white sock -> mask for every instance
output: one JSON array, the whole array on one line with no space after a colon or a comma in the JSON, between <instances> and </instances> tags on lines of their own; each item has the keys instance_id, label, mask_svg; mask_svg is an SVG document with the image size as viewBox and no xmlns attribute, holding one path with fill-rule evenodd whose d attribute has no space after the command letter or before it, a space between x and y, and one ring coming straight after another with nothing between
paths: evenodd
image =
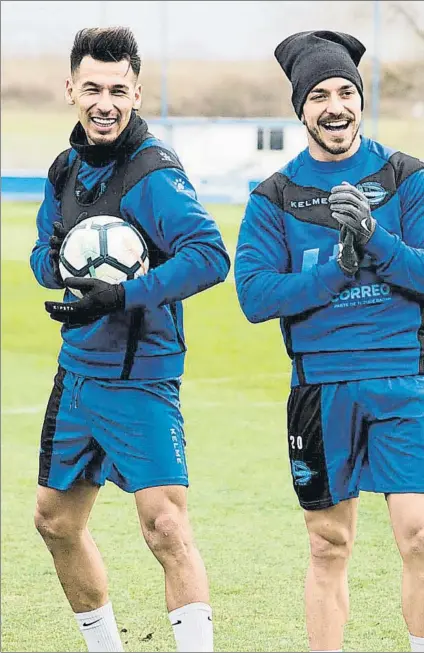
<instances>
[{"instance_id":1,"label":"white sock","mask_svg":"<svg viewBox=\"0 0 424 653\"><path fill-rule=\"evenodd\" d=\"M213 635L212 612L211 608L208 604L200 602L195 602L169 612L169 617L172 625L178 652L191 653L191 652L202 653L209 653L213 652Z\"/></svg>"},{"instance_id":2,"label":"white sock","mask_svg":"<svg viewBox=\"0 0 424 653\"><path fill-rule=\"evenodd\" d=\"M107 604L97 609L91 611L79 613L74 613L81 632L84 637L89 652L101 653L106 652L120 652L124 651L118 630L111 603L110 601Z\"/></svg>"},{"instance_id":3,"label":"white sock","mask_svg":"<svg viewBox=\"0 0 424 653\"><path fill-rule=\"evenodd\" d=\"M424 653L424 637L420 637L409 634L410 644L411 648L411 652Z\"/></svg>"}]
</instances>

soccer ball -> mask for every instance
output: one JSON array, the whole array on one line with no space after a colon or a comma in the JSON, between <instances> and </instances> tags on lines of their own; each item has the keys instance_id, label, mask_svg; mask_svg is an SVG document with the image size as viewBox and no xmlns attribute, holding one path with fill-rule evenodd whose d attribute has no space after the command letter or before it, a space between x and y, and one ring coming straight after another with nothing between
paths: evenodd
<instances>
[{"instance_id":1,"label":"soccer ball","mask_svg":"<svg viewBox=\"0 0 424 653\"><path fill-rule=\"evenodd\" d=\"M123 281L135 278L146 274L149 268L149 262L147 245L139 232L131 225L120 218L112 216L99 215L83 220L72 229L65 237L59 255L59 269L63 280L70 276L96 278L112 284L117 284ZM80 299L83 295L78 289L68 289Z\"/></svg>"}]
</instances>

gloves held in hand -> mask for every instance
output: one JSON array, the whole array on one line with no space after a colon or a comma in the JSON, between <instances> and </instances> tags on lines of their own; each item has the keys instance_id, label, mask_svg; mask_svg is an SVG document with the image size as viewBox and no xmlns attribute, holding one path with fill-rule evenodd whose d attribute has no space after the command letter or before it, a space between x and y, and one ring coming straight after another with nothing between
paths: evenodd
<instances>
[{"instance_id":1,"label":"gloves held in hand","mask_svg":"<svg viewBox=\"0 0 424 653\"><path fill-rule=\"evenodd\" d=\"M339 222L341 226L346 226L351 230L355 238L355 245L362 247L367 244L374 232L376 227L376 220L372 217L368 200L364 194L355 187L345 182L343 184L332 188L331 193L328 199L332 216Z\"/></svg>"}]
</instances>

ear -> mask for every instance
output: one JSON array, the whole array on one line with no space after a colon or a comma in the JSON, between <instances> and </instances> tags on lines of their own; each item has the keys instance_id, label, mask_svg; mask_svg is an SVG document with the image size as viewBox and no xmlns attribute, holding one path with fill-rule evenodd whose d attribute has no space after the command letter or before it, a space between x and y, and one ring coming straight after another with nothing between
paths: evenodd
<instances>
[{"instance_id":1,"label":"ear","mask_svg":"<svg viewBox=\"0 0 424 653\"><path fill-rule=\"evenodd\" d=\"M137 110L140 108L142 100L142 86L141 84L137 84L135 88L135 92L133 106L134 109Z\"/></svg>"},{"instance_id":2,"label":"ear","mask_svg":"<svg viewBox=\"0 0 424 653\"><path fill-rule=\"evenodd\" d=\"M70 105L74 105L75 101L73 97L73 85L72 78L68 78L66 79L65 88L65 98L66 102Z\"/></svg>"}]
</instances>

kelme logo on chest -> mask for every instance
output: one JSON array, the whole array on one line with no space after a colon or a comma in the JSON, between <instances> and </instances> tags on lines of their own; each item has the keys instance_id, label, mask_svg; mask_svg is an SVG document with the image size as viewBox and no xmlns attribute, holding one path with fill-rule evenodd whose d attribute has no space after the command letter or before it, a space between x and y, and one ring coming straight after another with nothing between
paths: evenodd
<instances>
[{"instance_id":1,"label":"kelme logo on chest","mask_svg":"<svg viewBox=\"0 0 424 653\"><path fill-rule=\"evenodd\" d=\"M290 207L295 209L302 208L307 208L315 206L326 205L328 204L328 197L317 197L312 199L302 200L290 200Z\"/></svg>"}]
</instances>

